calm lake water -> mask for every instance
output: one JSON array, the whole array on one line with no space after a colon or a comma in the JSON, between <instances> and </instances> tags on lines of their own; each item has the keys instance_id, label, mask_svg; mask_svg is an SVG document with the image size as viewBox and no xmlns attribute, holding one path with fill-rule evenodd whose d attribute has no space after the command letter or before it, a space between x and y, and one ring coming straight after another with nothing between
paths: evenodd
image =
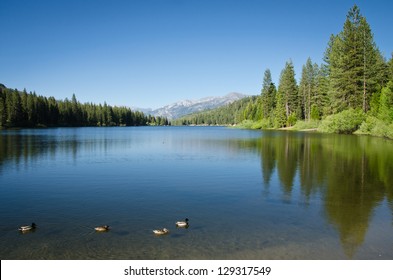
<instances>
[{"instance_id":1,"label":"calm lake water","mask_svg":"<svg viewBox=\"0 0 393 280\"><path fill-rule=\"evenodd\" d=\"M252 131L213 127L126 127L120 128L71 128L0 131L0 259L333 259L393 259L393 141L368 137L277 131ZM17 228L35 221L38 227L34 232L22 234ZM174 223L187 217L191 220L189 229L177 229ZM171 233L165 236L154 236L152 229L167 227ZM109 232L96 233L93 228L104 223L113 227Z\"/></svg>"}]
</instances>

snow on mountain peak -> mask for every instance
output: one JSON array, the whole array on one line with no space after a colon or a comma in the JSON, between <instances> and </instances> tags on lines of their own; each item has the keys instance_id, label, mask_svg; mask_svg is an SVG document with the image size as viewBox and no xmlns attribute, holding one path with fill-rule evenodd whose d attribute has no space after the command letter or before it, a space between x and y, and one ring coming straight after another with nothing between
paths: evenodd
<instances>
[{"instance_id":1,"label":"snow on mountain peak","mask_svg":"<svg viewBox=\"0 0 393 280\"><path fill-rule=\"evenodd\" d=\"M156 116L166 117L169 119L173 119L178 118L185 115L209 109L212 109L229 104L235 101L246 97L246 95L238 93L230 93L226 95L221 97L207 97L195 100L182 100L165 106L149 112L149 114Z\"/></svg>"}]
</instances>

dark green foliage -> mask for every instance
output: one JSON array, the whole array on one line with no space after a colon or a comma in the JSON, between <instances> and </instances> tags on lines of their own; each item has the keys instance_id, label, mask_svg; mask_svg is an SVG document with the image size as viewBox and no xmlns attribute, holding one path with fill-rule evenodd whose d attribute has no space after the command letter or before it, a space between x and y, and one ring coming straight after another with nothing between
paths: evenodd
<instances>
[{"instance_id":1,"label":"dark green foliage","mask_svg":"<svg viewBox=\"0 0 393 280\"><path fill-rule=\"evenodd\" d=\"M5 101L2 93L0 91L0 127L4 126L6 122L6 112Z\"/></svg>"},{"instance_id":2,"label":"dark green foliage","mask_svg":"<svg viewBox=\"0 0 393 280\"><path fill-rule=\"evenodd\" d=\"M287 120L286 112L285 107L285 99L282 92L280 91L278 91L276 95L276 104L273 116L273 127L276 128L280 128L286 126Z\"/></svg>"},{"instance_id":3,"label":"dark green foliage","mask_svg":"<svg viewBox=\"0 0 393 280\"><path fill-rule=\"evenodd\" d=\"M315 97L315 104L318 109L320 116L329 115L332 111L330 104L329 93L330 80L329 79L329 71L327 66L323 64L319 67L319 69L318 74L316 80L317 78L317 94Z\"/></svg>"},{"instance_id":4,"label":"dark green foliage","mask_svg":"<svg viewBox=\"0 0 393 280\"><path fill-rule=\"evenodd\" d=\"M140 112L135 112L126 107L109 106L106 103L97 105L90 103L81 104L73 94L71 101L67 98L63 101L59 101L52 97L38 96L34 93L21 92L0 86L0 127L42 127L65 126L130 126L153 125L170 125L166 118L147 116Z\"/></svg>"},{"instance_id":5,"label":"dark green foliage","mask_svg":"<svg viewBox=\"0 0 393 280\"><path fill-rule=\"evenodd\" d=\"M317 105L313 104L311 107L311 120L319 120L320 118L320 113Z\"/></svg>"},{"instance_id":6,"label":"dark green foliage","mask_svg":"<svg viewBox=\"0 0 393 280\"><path fill-rule=\"evenodd\" d=\"M387 77L387 69L384 60L375 44L370 27L366 20L360 13L359 8L355 5L349 12L342 31L332 39L326 53L329 70L330 84L330 96L333 106L333 112L339 112L348 108L362 108L364 112L368 111L370 107L371 94L374 93L378 84L385 84Z\"/></svg>"},{"instance_id":7,"label":"dark green foliage","mask_svg":"<svg viewBox=\"0 0 393 280\"><path fill-rule=\"evenodd\" d=\"M318 87L319 77L319 69L318 65L312 63L311 58L308 58L306 63L302 69L302 75L299 88L299 98L300 106L302 109L302 117L307 120L311 120L311 110L312 106L317 106L317 104L322 107L322 99L319 95Z\"/></svg>"},{"instance_id":8,"label":"dark green foliage","mask_svg":"<svg viewBox=\"0 0 393 280\"><path fill-rule=\"evenodd\" d=\"M263 113L262 118L267 119L271 116L275 106L276 92L276 88L273 82L272 81L271 73L269 69L267 69L264 74L264 78L262 88L261 95L262 111Z\"/></svg>"},{"instance_id":9,"label":"dark green foliage","mask_svg":"<svg viewBox=\"0 0 393 280\"><path fill-rule=\"evenodd\" d=\"M388 63L388 80L393 81L393 52L391 56L391 57Z\"/></svg>"},{"instance_id":10,"label":"dark green foliage","mask_svg":"<svg viewBox=\"0 0 393 280\"><path fill-rule=\"evenodd\" d=\"M292 61L288 61L285 66L281 73L279 85L278 90L282 96L285 108L286 115L287 119L293 112L299 117L301 117L301 111L300 102L298 96L298 90L296 81L295 76L294 67Z\"/></svg>"}]
</instances>

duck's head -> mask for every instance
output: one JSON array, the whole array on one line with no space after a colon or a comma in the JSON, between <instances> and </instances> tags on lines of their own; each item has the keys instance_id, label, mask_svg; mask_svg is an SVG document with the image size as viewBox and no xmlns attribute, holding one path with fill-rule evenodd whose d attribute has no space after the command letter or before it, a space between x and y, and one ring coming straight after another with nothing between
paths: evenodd
<instances>
[{"instance_id":1,"label":"duck's head","mask_svg":"<svg viewBox=\"0 0 393 280\"><path fill-rule=\"evenodd\" d=\"M31 226L33 229L36 228L36 224L33 222L31 225Z\"/></svg>"},{"instance_id":2,"label":"duck's head","mask_svg":"<svg viewBox=\"0 0 393 280\"><path fill-rule=\"evenodd\" d=\"M186 217L185 222L188 223L189 219L187 218Z\"/></svg>"}]
</instances>

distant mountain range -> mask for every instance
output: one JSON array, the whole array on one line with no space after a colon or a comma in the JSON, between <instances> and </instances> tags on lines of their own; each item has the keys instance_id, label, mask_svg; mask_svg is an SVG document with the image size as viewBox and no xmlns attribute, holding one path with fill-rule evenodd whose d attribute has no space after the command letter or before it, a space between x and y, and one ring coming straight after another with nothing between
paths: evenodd
<instances>
[{"instance_id":1,"label":"distant mountain range","mask_svg":"<svg viewBox=\"0 0 393 280\"><path fill-rule=\"evenodd\" d=\"M154 116L158 116L165 117L169 119L174 119L193 113L216 108L232 103L248 96L243 94L237 93L230 93L226 95L221 97L206 97L201 99L195 100L184 100L176 102L154 110L150 109L133 108L147 114Z\"/></svg>"}]
</instances>

